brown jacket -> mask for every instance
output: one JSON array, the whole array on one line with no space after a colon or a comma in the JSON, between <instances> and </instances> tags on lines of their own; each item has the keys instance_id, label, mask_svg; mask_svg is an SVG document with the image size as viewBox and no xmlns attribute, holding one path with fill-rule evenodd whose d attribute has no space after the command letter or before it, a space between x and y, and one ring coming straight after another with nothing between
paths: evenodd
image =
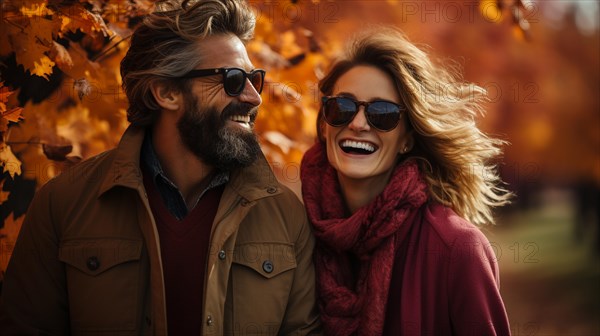
<instances>
[{"instance_id":1,"label":"brown jacket","mask_svg":"<svg viewBox=\"0 0 600 336\"><path fill-rule=\"evenodd\" d=\"M50 181L39 191L31 205L17 242L6 274L2 292L2 310L15 321L33 332L56 335L101 335L167 335L167 326L163 277L158 235L140 173L139 160L144 129L132 126L126 132L117 148L85 161ZM197 316L204 321L203 335L286 334L300 335L316 332L319 322L315 306L315 284L312 257L314 242L302 205L293 193L278 183L265 159L261 158L250 167L233 172L222 196L212 230L205 282L203 316Z\"/></svg>"}]
</instances>

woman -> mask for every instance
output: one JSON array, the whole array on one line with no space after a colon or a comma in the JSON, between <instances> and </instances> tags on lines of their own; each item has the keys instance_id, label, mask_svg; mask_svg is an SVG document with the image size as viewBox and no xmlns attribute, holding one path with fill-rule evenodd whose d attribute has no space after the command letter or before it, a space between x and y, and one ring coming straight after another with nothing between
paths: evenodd
<instances>
[{"instance_id":1,"label":"woman","mask_svg":"<svg viewBox=\"0 0 600 336\"><path fill-rule=\"evenodd\" d=\"M304 156L301 171L303 196L317 239L316 262L322 319L328 335L510 335L506 313L498 288L498 267L489 242L474 224L492 223L491 208L507 203L510 194L496 185L501 182L490 161L500 153L501 141L489 138L476 127L474 119L486 92L475 85L461 83L448 71L434 65L425 53L412 44L399 32L389 27L365 32L354 41L344 57L336 62L318 85L323 96L321 112L317 120L318 142Z\"/></svg>"}]
</instances>

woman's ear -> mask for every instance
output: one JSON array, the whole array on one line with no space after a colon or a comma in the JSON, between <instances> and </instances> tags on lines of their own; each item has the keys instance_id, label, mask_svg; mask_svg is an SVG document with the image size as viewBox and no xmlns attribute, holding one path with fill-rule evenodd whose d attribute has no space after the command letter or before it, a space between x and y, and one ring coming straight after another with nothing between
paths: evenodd
<instances>
[{"instance_id":1,"label":"woman's ear","mask_svg":"<svg viewBox=\"0 0 600 336\"><path fill-rule=\"evenodd\" d=\"M414 145L414 132L411 130L405 134L403 141L403 143L400 147L400 154L405 154L411 151Z\"/></svg>"},{"instance_id":2,"label":"woman's ear","mask_svg":"<svg viewBox=\"0 0 600 336\"><path fill-rule=\"evenodd\" d=\"M183 98L181 93L177 90L168 87L168 83L160 81L156 81L151 84L150 87L152 94L156 101L163 109L168 110L177 110L181 107Z\"/></svg>"}]
</instances>

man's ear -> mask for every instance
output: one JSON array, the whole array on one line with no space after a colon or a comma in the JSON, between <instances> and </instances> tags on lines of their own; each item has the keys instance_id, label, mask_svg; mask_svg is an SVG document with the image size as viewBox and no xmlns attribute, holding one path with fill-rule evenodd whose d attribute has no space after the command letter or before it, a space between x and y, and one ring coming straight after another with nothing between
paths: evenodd
<instances>
[{"instance_id":1,"label":"man's ear","mask_svg":"<svg viewBox=\"0 0 600 336\"><path fill-rule=\"evenodd\" d=\"M174 88L169 88L167 83L160 81L154 81L150 86L151 91L156 101L163 109L168 110L177 110L181 107L182 103L182 94L177 90L172 89Z\"/></svg>"}]
</instances>

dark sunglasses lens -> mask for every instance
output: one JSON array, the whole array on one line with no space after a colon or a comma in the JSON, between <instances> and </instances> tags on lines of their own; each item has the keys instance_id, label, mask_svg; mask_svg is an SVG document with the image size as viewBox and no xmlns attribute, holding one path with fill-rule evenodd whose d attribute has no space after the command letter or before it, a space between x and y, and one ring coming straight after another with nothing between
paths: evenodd
<instances>
[{"instance_id":1,"label":"dark sunglasses lens","mask_svg":"<svg viewBox=\"0 0 600 336\"><path fill-rule=\"evenodd\" d=\"M332 98L325 101L324 107L324 115L326 122L333 126L342 126L350 122L356 113L356 105L352 100L344 98Z\"/></svg>"},{"instance_id":2,"label":"dark sunglasses lens","mask_svg":"<svg viewBox=\"0 0 600 336\"><path fill-rule=\"evenodd\" d=\"M237 69L230 69L226 74L224 84L225 90L228 94L232 95L236 95L240 94L243 90L245 83L245 74L241 70Z\"/></svg>"},{"instance_id":3,"label":"dark sunglasses lens","mask_svg":"<svg viewBox=\"0 0 600 336\"><path fill-rule=\"evenodd\" d=\"M262 91L264 83L264 72L260 71L255 71L250 74L250 80L252 84L256 91L260 94Z\"/></svg>"},{"instance_id":4,"label":"dark sunglasses lens","mask_svg":"<svg viewBox=\"0 0 600 336\"><path fill-rule=\"evenodd\" d=\"M384 131L388 131L394 129L397 125L399 121L400 117L400 108L396 105L388 102L379 101L369 104L367 111L367 117L371 124L378 129Z\"/></svg>"}]
</instances>

